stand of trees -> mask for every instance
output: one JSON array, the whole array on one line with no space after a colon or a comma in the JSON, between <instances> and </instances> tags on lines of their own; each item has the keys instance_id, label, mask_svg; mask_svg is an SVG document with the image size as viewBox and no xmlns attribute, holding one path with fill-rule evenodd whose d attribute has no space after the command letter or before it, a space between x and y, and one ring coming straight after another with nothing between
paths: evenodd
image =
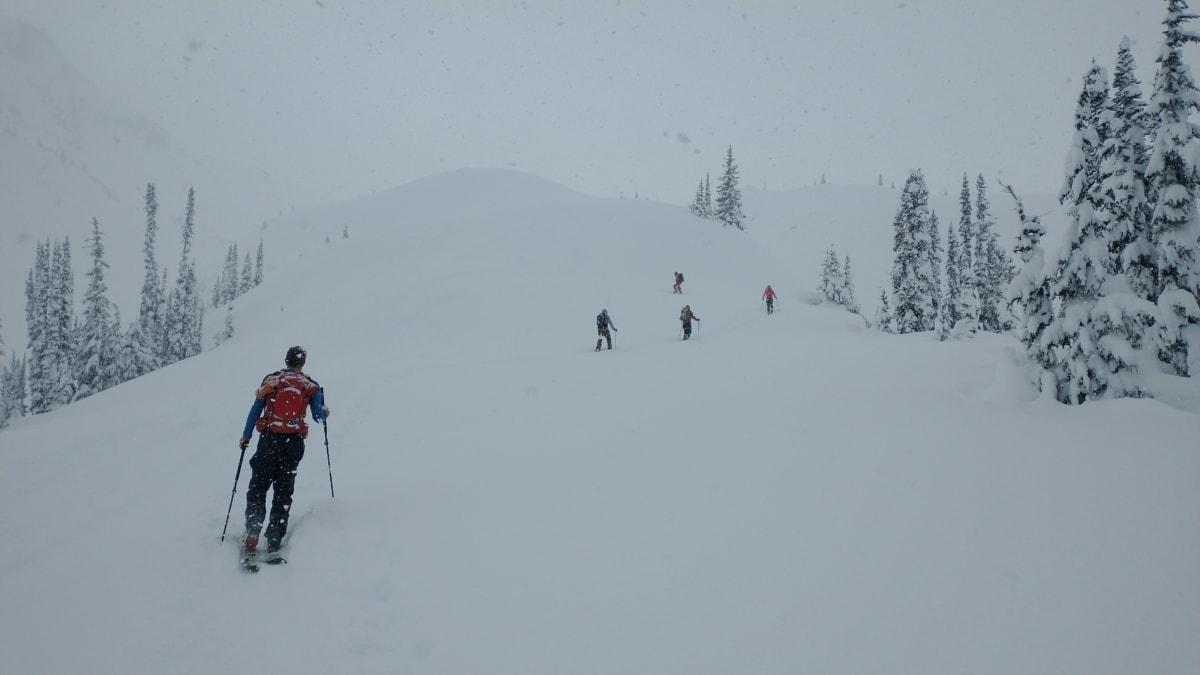
<instances>
[{"instance_id":1,"label":"stand of trees","mask_svg":"<svg viewBox=\"0 0 1200 675\"><path fill-rule=\"evenodd\" d=\"M37 414L49 411L201 352L204 304L200 299L191 247L195 229L195 193L189 190L182 232L181 254L175 283L168 293L168 270L160 270L155 256L158 206L154 184L148 184L145 196L144 278L138 314L127 328L122 327L118 307L109 300L105 272L108 267L99 220L93 219L91 236L86 243L89 262L81 315L76 316L70 240L37 242L34 264L26 281L27 356L12 355L0 371L0 428L15 415ZM263 248L259 244L257 268L252 274L248 255L240 276L236 275L236 248L232 248L235 274L231 293L220 297L226 303L262 281ZM233 335L232 317L227 315L224 336Z\"/></svg>"}]
</instances>

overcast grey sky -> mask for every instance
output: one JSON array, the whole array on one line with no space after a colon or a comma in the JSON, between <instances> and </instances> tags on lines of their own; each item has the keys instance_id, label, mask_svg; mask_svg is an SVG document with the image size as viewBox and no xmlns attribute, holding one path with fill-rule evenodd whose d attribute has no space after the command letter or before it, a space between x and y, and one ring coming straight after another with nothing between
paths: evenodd
<instances>
[{"instance_id":1,"label":"overcast grey sky","mask_svg":"<svg viewBox=\"0 0 1200 675\"><path fill-rule=\"evenodd\" d=\"M468 1L210 0L0 0L0 11L43 28L85 76L148 118L196 155L216 155L304 183L338 198L389 188L435 172L464 167L512 167L600 196L640 196L686 204L706 172L719 177L726 147L732 145L744 185L782 189L810 185L824 175L833 183L902 183L909 168L923 168L933 190L956 192L963 172L1003 177L1024 193L1057 191L1081 79L1093 58L1111 71L1121 36L1130 36L1144 93L1150 92L1166 3L1154 0L802 0L794 2Z\"/></svg>"}]
</instances>

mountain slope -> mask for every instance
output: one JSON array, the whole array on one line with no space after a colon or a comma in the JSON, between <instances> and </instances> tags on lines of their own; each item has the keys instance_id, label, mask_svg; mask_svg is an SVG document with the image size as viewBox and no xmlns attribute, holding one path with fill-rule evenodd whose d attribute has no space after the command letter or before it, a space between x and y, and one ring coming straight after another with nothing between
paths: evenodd
<instances>
[{"instance_id":1,"label":"mountain slope","mask_svg":"<svg viewBox=\"0 0 1200 675\"><path fill-rule=\"evenodd\" d=\"M352 203L270 221L265 231L272 262L267 281L235 303L236 336L220 347L56 412L18 421L0 437L0 672L843 672L982 671L1191 672L1200 667L1192 640L1200 626L1200 542L1193 535L1200 497L1195 415L1149 400L1122 400L1069 408L1038 398L1021 378L1008 337L938 344L930 335L888 336L866 329L858 316L804 302L825 245L808 261L783 252L766 225L742 234L657 203L591 199L512 172L460 171ZM235 546L218 543L238 459L235 443L258 380L296 342L310 349L308 369L324 385L333 414L327 430L316 427L298 475L289 564L250 577L237 571ZM594 353L593 316L604 306L616 321L615 350ZM694 341L679 342L677 312L686 301L701 318ZM782 294L780 313L766 317L758 296L768 281ZM234 497L230 534L239 535L247 468ZM682 298L669 291L675 269L687 274ZM860 270L882 265L863 252Z\"/></svg>"},{"instance_id":2,"label":"mountain slope","mask_svg":"<svg viewBox=\"0 0 1200 675\"><path fill-rule=\"evenodd\" d=\"M295 204L310 204L301 186L283 186L252 168L205 165L184 152L166 133L86 81L39 29L0 13L0 274L0 311L8 347L20 352L24 343L24 280L33 265L36 241L69 237L74 248L75 267L79 280L93 217L98 218L110 256L137 261L129 265L114 265L108 276L111 295L128 320L137 307L143 272L140 259L145 227L144 199L147 183L155 183L159 203L157 253L160 268L177 269L187 189L196 188L196 259L203 279L215 278L231 239Z\"/></svg>"}]
</instances>

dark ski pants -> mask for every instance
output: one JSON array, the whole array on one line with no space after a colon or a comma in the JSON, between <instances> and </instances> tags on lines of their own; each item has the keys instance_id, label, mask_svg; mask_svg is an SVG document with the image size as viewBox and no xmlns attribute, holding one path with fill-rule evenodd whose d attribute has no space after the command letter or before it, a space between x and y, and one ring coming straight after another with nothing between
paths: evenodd
<instances>
[{"instance_id":1,"label":"dark ski pants","mask_svg":"<svg viewBox=\"0 0 1200 675\"><path fill-rule=\"evenodd\" d=\"M600 351L603 340L607 339L607 345L608 349L612 350L612 339L610 331L608 328L598 329L598 337L596 345L596 351Z\"/></svg>"},{"instance_id":2,"label":"dark ski pants","mask_svg":"<svg viewBox=\"0 0 1200 675\"><path fill-rule=\"evenodd\" d=\"M682 338L685 340L689 339L692 333L692 322L687 322L683 324L684 337Z\"/></svg>"},{"instance_id":3,"label":"dark ski pants","mask_svg":"<svg viewBox=\"0 0 1200 675\"><path fill-rule=\"evenodd\" d=\"M766 300L766 305L768 314L773 313L774 301L771 297Z\"/></svg>"},{"instance_id":4,"label":"dark ski pants","mask_svg":"<svg viewBox=\"0 0 1200 675\"><path fill-rule=\"evenodd\" d=\"M266 492L273 487L273 496L270 518L266 531L268 546L278 548L287 528L297 468L304 455L304 439L296 434L284 434L267 431L261 433L255 454L250 461L252 473L247 491L246 520L247 535L256 535L261 531L266 511Z\"/></svg>"}]
</instances>

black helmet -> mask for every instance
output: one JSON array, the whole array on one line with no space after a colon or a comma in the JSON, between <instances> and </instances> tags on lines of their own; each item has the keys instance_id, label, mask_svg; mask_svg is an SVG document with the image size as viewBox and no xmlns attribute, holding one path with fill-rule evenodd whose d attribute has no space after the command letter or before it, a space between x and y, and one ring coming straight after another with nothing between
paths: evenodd
<instances>
[{"instance_id":1,"label":"black helmet","mask_svg":"<svg viewBox=\"0 0 1200 675\"><path fill-rule=\"evenodd\" d=\"M289 348L285 357L285 365L294 368L303 366L306 361L306 350L300 346L294 346Z\"/></svg>"}]
</instances>

